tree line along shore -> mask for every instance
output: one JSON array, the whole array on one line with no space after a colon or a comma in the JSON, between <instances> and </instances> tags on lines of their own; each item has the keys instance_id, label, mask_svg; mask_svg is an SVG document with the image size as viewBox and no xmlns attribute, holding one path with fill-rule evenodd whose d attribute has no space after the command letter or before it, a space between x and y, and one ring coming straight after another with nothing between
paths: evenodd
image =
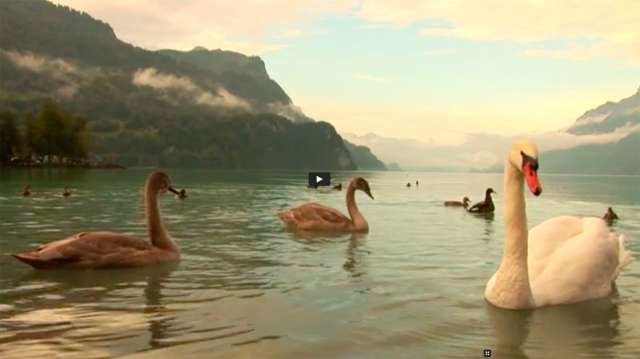
<instances>
[{"instance_id":1,"label":"tree line along shore","mask_svg":"<svg viewBox=\"0 0 640 359\"><path fill-rule=\"evenodd\" d=\"M87 126L87 122L84 118L71 114L52 102L46 102L38 113L27 113L21 117L12 112L6 111L0 113L0 167L57 167L98 168L124 168L121 166L103 161L99 158L90 155L92 140L91 132Z\"/></svg>"}]
</instances>

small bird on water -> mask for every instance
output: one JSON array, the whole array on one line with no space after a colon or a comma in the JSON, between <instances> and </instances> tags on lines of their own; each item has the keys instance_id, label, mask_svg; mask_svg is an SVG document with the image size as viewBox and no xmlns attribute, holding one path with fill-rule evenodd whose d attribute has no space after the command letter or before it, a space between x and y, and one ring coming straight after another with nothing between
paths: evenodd
<instances>
[{"instance_id":1,"label":"small bird on water","mask_svg":"<svg viewBox=\"0 0 640 359\"><path fill-rule=\"evenodd\" d=\"M612 225L614 221L618 220L619 218L617 214L613 211L612 207L608 207L607 211L603 216L602 218L610 225Z\"/></svg>"},{"instance_id":2,"label":"small bird on water","mask_svg":"<svg viewBox=\"0 0 640 359\"><path fill-rule=\"evenodd\" d=\"M467 209L468 212L477 213L493 213L495 209L491 194L497 193L491 188L487 188L484 201L477 203L471 207Z\"/></svg>"}]
</instances>

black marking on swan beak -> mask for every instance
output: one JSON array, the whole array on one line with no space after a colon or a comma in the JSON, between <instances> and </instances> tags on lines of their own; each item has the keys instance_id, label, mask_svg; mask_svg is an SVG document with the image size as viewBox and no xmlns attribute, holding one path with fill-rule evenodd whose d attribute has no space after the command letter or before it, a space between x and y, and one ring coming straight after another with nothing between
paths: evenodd
<instances>
[{"instance_id":1,"label":"black marking on swan beak","mask_svg":"<svg viewBox=\"0 0 640 359\"><path fill-rule=\"evenodd\" d=\"M539 167L539 163L537 159L528 155L522 151L519 152L521 152L522 160L522 166L523 170L526 164L530 164L532 170L537 171Z\"/></svg>"},{"instance_id":2,"label":"black marking on swan beak","mask_svg":"<svg viewBox=\"0 0 640 359\"><path fill-rule=\"evenodd\" d=\"M168 189L171 192L177 195L179 195L179 192L175 189L173 187L169 186Z\"/></svg>"}]
</instances>

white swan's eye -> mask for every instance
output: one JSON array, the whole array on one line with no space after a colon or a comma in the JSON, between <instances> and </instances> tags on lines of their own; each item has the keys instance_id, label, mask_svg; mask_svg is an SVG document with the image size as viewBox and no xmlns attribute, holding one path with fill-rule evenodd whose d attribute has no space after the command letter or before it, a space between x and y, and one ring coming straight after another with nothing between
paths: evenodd
<instances>
[{"instance_id":1,"label":"white swan's eye","mask_svg":"<svg viewBox=\"0 0 640 359\"><path fill-rule=\"evenodd\" d=\"M522 166L523 170L528 164L532 170L537 171L539 167L539 164L537 159L533 157L528 155L522 151L520 151L522 158Z\"/></svg>"}]
</instances>

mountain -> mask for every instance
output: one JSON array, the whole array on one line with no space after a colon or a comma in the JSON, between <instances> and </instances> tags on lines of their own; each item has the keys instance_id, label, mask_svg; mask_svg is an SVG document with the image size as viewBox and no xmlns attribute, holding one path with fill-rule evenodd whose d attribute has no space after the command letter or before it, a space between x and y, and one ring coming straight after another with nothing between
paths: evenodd
<instances>
[{"instance_id":1,"label":"mountain","mask_svg":"<svg viewBox=\"0 0 640 359\"><path fill-rule=\"evenodd\" d=\"M640 161L637 154L640 153L640 133L636 132L628 135L619 141L610 143L600 144L594 144L578 146L569 150L559 150L546 152L542 155L541 166L543 166L546 172L559 173L600 174L633 175L640 175Z\"/></svg>"},{"instance_id":2,"label":"mountain","mask_svg":"<svg viewBox=\"0 0 640 359\"><path fill-rule=\"evenodd\" d=\"M371 151L368 147L354 144L344 139L345 144L347 148L351 154L353 159L357 165L359 169L368 170L388 170L384 163L377 158Z\"/></svg>"},{"instance_id":3,"label":"mountain","mask_svg":"<svg viewBox=\"0 0 640 359\"><path fill-rule=\"evenodd\" d=\"M259 58L226 51L197 48L187 52L170 50L150 51L126 43L118 39L110 25L93 18L88 14L42 0L2 0L0 4L0 112L9 110L21 115L39 110L45 102L53 101L69 111L85 118L93 134L95 155L128 165L200 166L230 168L292 168L355 169L356 165L342 138L329 123L314 121L303 114L279 85L269 77L264 62ZM314 151L300 151L303 147Z\"/></svg>"},{"instance_id":4,"label":"mountain","mask_svg":"<svg viewBox=\"0 0 640 359\"><path fill-rule=\"evenodd\" d=\"M583 135L613 132L618 129L640 125L640 87L634 95L617 102L608 102L586 112L576 120L575 124L570 127L567 132L578 135Z\"/></svg>"},{"instance_id":5,"label":"mountain","mask_svg":"<svg viewBox=\"0 0 640 359\"><path fill-rule=\"evenodd\" d=\"M637 155L640 151L640 87L634 95L616 102L608 102L584 113L567 131L579 138L586 138L590 135L594 140L614 134L620 134L613 140L606 143L600 143L584 144L567 149L547 151L543 154L545 170L556 173L605 174L623 174L640 175L640 162Z\"/></svg>"}]
</instances>

